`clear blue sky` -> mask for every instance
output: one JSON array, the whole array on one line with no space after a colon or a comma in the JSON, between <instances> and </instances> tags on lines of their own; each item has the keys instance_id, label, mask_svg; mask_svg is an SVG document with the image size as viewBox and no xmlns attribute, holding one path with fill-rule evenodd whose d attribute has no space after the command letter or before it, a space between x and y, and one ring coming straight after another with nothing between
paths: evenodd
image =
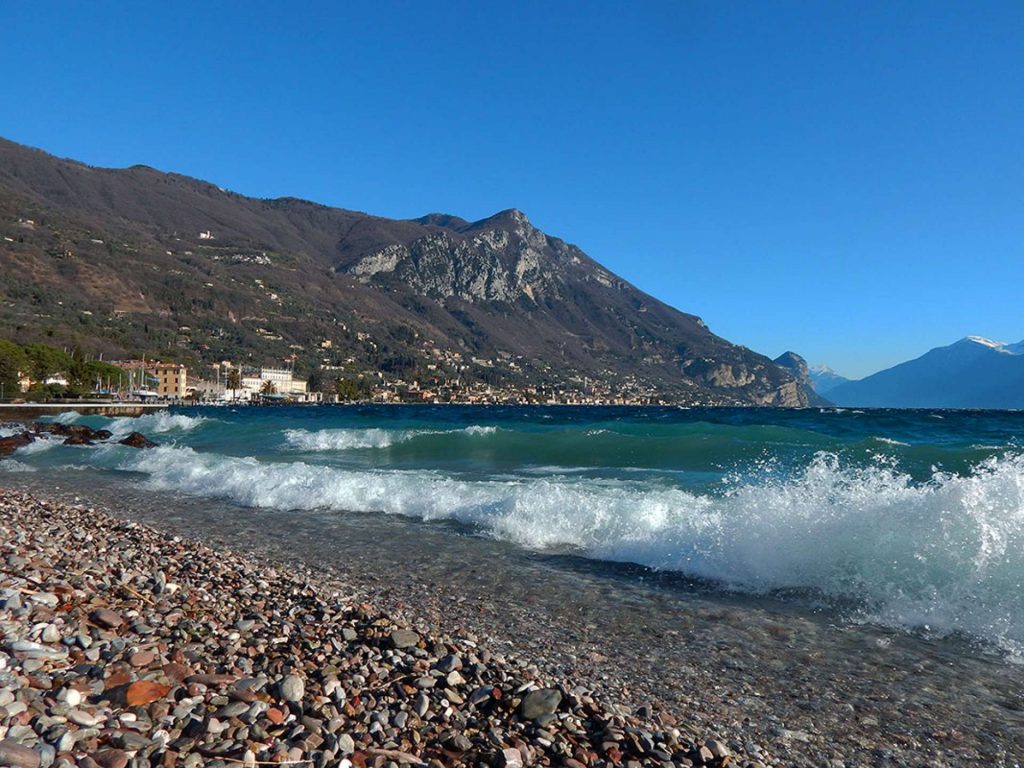
<instances>
[{"instance_id":1,"label":"clear blue sky","mask_svg":"<svg viewBox=\"0 0 1024 768\"><path fill-rule=\"evenodd\" d=\"M250 196L295 196L398 218L442 210L473 219L518 206L542 229L569 240L641 288L680 308L701 315L719 335L773 356L789 348L855 377L973 333L1013 342L1024 337L1024 2L603 2L199 3L0 2L0 136L99 165L144 164L201 177Z\"/></svg>"}]
</instances>

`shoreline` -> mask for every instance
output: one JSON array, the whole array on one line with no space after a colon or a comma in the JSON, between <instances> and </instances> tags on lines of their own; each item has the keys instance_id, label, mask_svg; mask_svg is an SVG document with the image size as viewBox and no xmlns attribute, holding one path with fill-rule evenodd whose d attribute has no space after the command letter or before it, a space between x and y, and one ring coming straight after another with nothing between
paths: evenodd
<instances>
[{"instance_id":1,"label":"shoreline","mask_svg":"<svg viewBox=\"0 0 1024 768\"><path fill-rule=\"evenodd\" d=\"M357 590L312 584L315 574L208 547L84 505L73 505L13 490L0 490L0 550L4 559L0 616L5 652L0 677L0 761L31 768L72 765L222 765L293 761L310 765L501 765L629 766L652 765L764 766L776 762L741 758L724 742L699 738L667 712L634 714L590 691L578 679L548 677L528 663L484 649L469 631L440 636L377 610Z\"/></svg>"},{"instance_id":2,"label":"shoreline","mask_svg":"<svg viewBox=\"0 0 1024 768\"><path fill-rule=\"evenodd\" d=\"M1021 668L949 638L932 639L869 625L836 623L828 614L810 615L782 603L685 588L633 571L612 573L596 561L528 552L503 542L462 535L447 524L426 524L375 514L318 512L287 513L156 491L134 483L100 484L70 476L52 480L25 474L5 480L29 494L76 507L96 505L114 520L141 523L158 537L178 537L213 555L242 552L241 560L262 569L299 574L317 584L377 605L396 623L417 628L425 636L471 637L537 679L583 682L600 700L671 721L685 738L698 743L717 736L734 754L729 765L758 764L814 768L865 768L869 766L976 766L1019 768L1024 750L1024 713L1021 706Z\"/></svg>"}]
</instances>

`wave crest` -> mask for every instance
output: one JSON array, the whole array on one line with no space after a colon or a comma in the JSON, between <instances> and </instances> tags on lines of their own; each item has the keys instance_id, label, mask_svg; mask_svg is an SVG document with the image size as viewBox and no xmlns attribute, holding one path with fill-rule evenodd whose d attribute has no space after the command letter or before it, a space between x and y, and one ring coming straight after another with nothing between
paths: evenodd
<instances>
[{"instance_id":1,"label":"wave crest","mask_svg":"<svg viewBox=\"0 0 1024 768\"><path fill-rule=\"evenodd\" d=\"M967 632L1024 652L1024 647L1024 488L1024 455L988 459L965 476L936 473L927 483L917 483L891 466L844 467L835 455L820 453L795 478L736 485L720 495L700 494L643 483L560 477L465 481L426 471L351 471L300 462L272 463L207 454L169 446L128 456L121 468L146 473L153 488L227 498L245 505L292 510L323 508L404 515L424 520L453 519L476 526L489 534L535 549L570 548L595 558L635 563L709 579L743 591L758 593L796 589L859 605L864 617L887 625Z\"/></svg>"},{"instance_id":2,"label":"wave crest","mask_svg":"<svg viewBox=\"0 0 1024 768\"><path fill-rule=\"evenodd\" d=\"M497 431L497 427L472 425L465 428L456 430L399 430L379 428L356 429L352 428L311 430L299 429L289 429L284 432L286 443L292 449L307 452L319 452L385 448L397 444L407 442L421 436L459 434L475 436L492 434Z\"/></svg>"},{"instance_id":3,"label":"wave crest","mask_svg":"<svg viewBox=\"0 0 1024 768\"><path fill-rule=\"evenodd\" d=\"M120 417L113 419L108 427L115 436L123 436L133 431L158 434L174 432L189 432L212 420L207 417L199 416L193 416L165 411L159 411L135 417Z\"/></svg>"}]
</instances>

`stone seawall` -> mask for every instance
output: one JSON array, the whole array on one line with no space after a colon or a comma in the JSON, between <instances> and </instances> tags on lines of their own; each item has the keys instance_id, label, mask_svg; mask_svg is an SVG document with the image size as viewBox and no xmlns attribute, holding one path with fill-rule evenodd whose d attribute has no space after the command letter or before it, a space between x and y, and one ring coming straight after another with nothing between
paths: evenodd
<instances>
[{"instance_id":1,"label":"stone seawall","mask_svg":"<svg viewBox=\"0 0 1024 768\"><path fill-rule=\"evenodd\" d=\"M168 404L134 403L98 403L76 402L66 404L48 403L0 404L0 422L13 422L30 421L47 416L54 416L68 412L75 412L85 415L95 415L113 417L135 417L150 413L168 409Z\"/></svg>"}]
</instances>

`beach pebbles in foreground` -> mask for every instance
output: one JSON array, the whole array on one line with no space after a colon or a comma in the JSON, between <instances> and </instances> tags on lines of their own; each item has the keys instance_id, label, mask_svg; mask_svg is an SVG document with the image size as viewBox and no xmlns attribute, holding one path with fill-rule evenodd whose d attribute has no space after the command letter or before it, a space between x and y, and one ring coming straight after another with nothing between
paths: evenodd
<instances>
[{"instance_id":1,"label":"beach pebbles in foreground","mask_svg":"<svg viewBox=\"0 0 1024 768\"><path fill-rule=\"evenodd\" d=\"M357 597L318 588L306 577L115 519L93 509L0 490L0 765L33 768L76 765L92 768L289 765L332 766L628 766L763 766L764 762L738 756L726 741L701 738L668 714L640 717L590 693L582 680L539 679L535 670L491 653L466 635L436 636L399 623Z\"/></svg>"}]
</instances>

